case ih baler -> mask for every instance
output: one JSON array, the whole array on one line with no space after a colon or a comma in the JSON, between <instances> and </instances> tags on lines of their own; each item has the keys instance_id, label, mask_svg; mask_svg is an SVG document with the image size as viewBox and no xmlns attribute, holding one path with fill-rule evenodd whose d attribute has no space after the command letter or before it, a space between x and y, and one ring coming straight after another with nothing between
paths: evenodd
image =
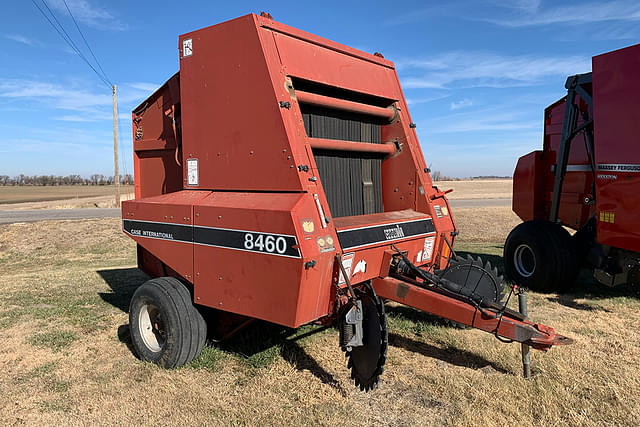
<instances>
[{"instance_id":1,"label":"case ih baler","mask_svg":"<svg viewBox=\"0 0 640 427\"><path fill-rule=\"evenodd\" d=\"M567 341L548 327L533 323L500 303L504 293L502 280L487 262L456 258L452 248L457 232L445 194L432 184L392 62L275 22L267 15L249 15L180 36L180 71L132 112L137 199L122 203L123 229L137 242L139 267L153 278L136 290L131 303L130 320L133 344L141 357L169 368L184 364L198 355L207 334L222 340L254 318L293 328L310 323L337 323L355 384L365 391L376 386L387 355L387 331L383 300L391 300L543 350ZM214 313L207 326L202 315L205 307Z\"/></svg>"},{"instance_id":2,"label":"case ih baler","mask_svg":"<svg viewBox=\"0 0 640 427\"><path fill-rule=\"evenodd\" d=\"M504 250L505 268L507 275L520 284L540 291L565 290L573 284L581 266L586 265L594 271L594 277L605 285L640 284L640 211L636 208L640 189L640 115L637 101L640 95L640 44L593 57L592 72L569 77L566 82L567 95L545 109L544 137L543 150L534 151L520 158L514 173L513 192L513 211L525 222L517 226L508 236ZM562 227L578 230L573 237Z\"/></svg>"}]
</instances>

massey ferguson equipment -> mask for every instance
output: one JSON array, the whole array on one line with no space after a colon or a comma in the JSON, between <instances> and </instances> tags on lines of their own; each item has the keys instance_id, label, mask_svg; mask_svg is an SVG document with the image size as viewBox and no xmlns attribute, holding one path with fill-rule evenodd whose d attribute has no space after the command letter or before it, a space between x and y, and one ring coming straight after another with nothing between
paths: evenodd
<instances>
[{"instance_id":1,"label":"massey ferguson equipment","mask_svg":"<svg viewBox=\"0 0 640 427\"><path fill-rule=\"evenodd\" d=\"M543 150L529 153L519 159L514 173L513 190L513 211L525 222L517 226L507 238L504 249L505 271L517 284L541 291L565 290L573 284L581 266L589 266L598 281L609 286L640 283L640 212L636 205L640 191L640 115L637 101L640 95L640 44L593 57L592 72L569 77L566 82L567 95L545 109ZM563 226L577 231L572 237Z\"/></svg>"},{"instance_id":2,"label":"massey ferguson equipment","mask_svg":"<svg viewBox=\"0 0 640 427\"><path fill-rule=\"evenodd\" d=\"M309 323L337 324L353 380L363 391L376 387L385 362L388 342L384 300L391 300L543 350L568 341L546 326L533 323L501 303L505 288L495 269L479 260L457 258L452 250L457 231L445 194L432 184L392 62L275 22L269 15L249 15L179 36L180 70L132 113L137 199L122 203L123 230L137 242L139 267L153 278L134 292L129 317L134 347L142 358L168 368L182 365L198 355L208 332L214 339L224 339L255 318L292 328ZM207 325L203 319L203 310L213 312Z\"/></svg>"}]
</instances>

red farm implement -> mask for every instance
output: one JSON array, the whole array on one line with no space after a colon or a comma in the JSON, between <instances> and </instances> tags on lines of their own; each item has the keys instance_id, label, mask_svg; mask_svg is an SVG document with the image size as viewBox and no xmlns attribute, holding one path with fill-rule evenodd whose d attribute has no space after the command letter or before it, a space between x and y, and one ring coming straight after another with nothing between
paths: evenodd
<instances>
[{"instance_id":1,"label":"red farm implement","mask_svg":"<svg viewBox=\"0 0 640 427\"><path fill-rule=\"evenodd\" d=\"M592 72L569 77L566 83L567 95L544 110L544 148L520 157L514 174L513 195L513 210L524 222L512 231L506 241L504 256L507 275L520 284L539 291L565 290L574 283L580 267L585 266L592 270L595 278L605 285L640 284L640 211L637 206L640 189L640 148L637 143L640 133L640 119L637 102L640 92L640 44L593 57ZM572 237L562 226L576 230Z\"/></svg>"},{"instance_id":2,"label":"red farm implement","mask_svg":"<svg viewBox=\"0 0 640 427\"><path fill-rule=\"evenodd\" d=\"M179 36L180 70L132 113L137 198L122 204L123 230L137 242L139 267L153 278L137 290L131 302L130 321L134 346L142 358L170 368L184 364L198 355L208 332L222 340L254 318L293 328L310 323L337 324L355 384L365 391L376 386L387 356L387 328L383 300L391 300L543 350L568 341L545 326L528 321L524 315L503 307L504 285L496 270L478 260L456 258L453 247L457 231L445 194L432 184L392 62L273 21L268 15L249 15ZM201 313L204 307L216 314L206 325Z\"/></svg>"}]
</instances>

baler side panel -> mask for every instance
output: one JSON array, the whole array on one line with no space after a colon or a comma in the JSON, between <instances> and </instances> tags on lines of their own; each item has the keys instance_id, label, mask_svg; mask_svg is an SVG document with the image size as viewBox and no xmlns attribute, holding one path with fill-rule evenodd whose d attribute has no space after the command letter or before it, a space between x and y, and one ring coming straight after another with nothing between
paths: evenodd
<instances>
[{"instance_id":1,"label":"baler side panel","mask_svg":"<svg viewBox=\"0 0 640 427\"><path fill-rule=\"evenodd\" d=\"M318 238L333 234L321 225L311 194L245 193L213 193L213 194L194 206L196 231L204 228L202 236L195 236L194 258L195 272L194 289L196 302L238 314L261 319L291 327L295 327L328 314L330 283L332 273L334 249L326 247L326 252L320 252ZM314 265L305 269L304 264L313 261ZM289 248L284 252L284 240ZM282 247L277 239L282 239Z\"/></svg>"},{"instance_id":2,"label":"baler side panel","mask_svg":"<svg viewBox=\"0 0 640 427\"><path fill-rule=\"evenodd\" d=\"M512 206L515 213L524 221L536 219L549 220L555 173L554 172L561 140L565 106L565 97L546 108L544 114L544 129L543 150L529 153L519 158L514 173ZM592 199L593 174L583 138L580 133L572 141L569 154L567 171L563 183L558 218L563 225L571 228L578 229L587 222L593 212L593 207L584 203L585 198ZM586 110L587 106L576 95L576 102L581 108ZM584 124L583 120L579 118L578 125Z\"/></svg>"},{"instance_id":3,"label":"baler side panel","mask_svg":"<svg viewBox=\"0 0 640 427\"><path fill-rule=\"evenodd\" d=\"M640 116L638 112L638 100L640 96L640 44L593 57L594 117L595 151L598 168L597 193L596 197L598 242L604 244L633 251L640 252L640 211L637 206L638 194L640 194L640 146L638 142L640 131Z\"/></svg>"},{"instance_id":4,"label":"baler side panel","mask_svg":"<svg viewBox=\"0 0 640 427\"><path fill-rule=\"evenodd\" d=\"M512 209L519 216L521 220L526 221L548 217L548 212L545 213L543 180L548 173L545 168L545 164L542 151L535 151L519 157L513 176Z\"/></svg>"},{"instance_id":5,"label":"baler side panel","mask_svg":"<svg viewBox=\"0 0 640 427\"><path fill-rule=\"evenodd\" d=\"M176 151L180 142L180 122L179 73L177 73L164 84L132 112L133 134L135 190L136 199L164 194L182 189L182 168L178 163L180 159Z\"/></svg>"},{"instance_id":6,"label":"baler side panel","mask_svg":"<svg viewBox=\"0 0 640 427\"><path fill-rule=\"evenodd\" d=\"M188 281L193 281L193 256L192 233L193 224L192 211L192 204L211 193L207 191L179 191L164 195L136 200L122 201L123 230L132 238L147 252L148 269L143 256L141 268L153 272L157 272L157 259ZM164 275L170 275L163 270Z\"/></svg>"},{"instance_id":7,"label":"baler side panel","mask_svg":"<svg viewBox=\"0 0 640 427\"><path fill-rule=\"evenodd\" d=\"M303 191L296 167L296 159L291 159L291 145L283 123L282 114L277 90L272 83L269 70L271 58L266 60L253 14L238 19L183 35L179 38L181 48L184 40L191 40L193 48L191 56L183 56L182 48L180 62L183 145L184 158L196 158L200 163L198 184L188 188L239 190Z\"/></svg>"}]
</instances>

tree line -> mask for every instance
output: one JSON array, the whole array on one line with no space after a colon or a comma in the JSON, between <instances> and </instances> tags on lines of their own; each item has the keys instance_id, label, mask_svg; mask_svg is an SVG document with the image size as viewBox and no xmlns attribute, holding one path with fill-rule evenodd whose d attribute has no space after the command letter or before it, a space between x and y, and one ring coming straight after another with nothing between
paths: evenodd
<instances>
[{"instance_id":1,"label":"tree line","mask_svg":"<svg viewBox=\"0 0 640 427\"><path fill-rule=\"evenodd\" d=\"M0 175L0 186L50 186L73 185L83 185L87 186L92 185L111 185L115 183L114 176L107 176L100 174L93 174L87 178L80 175L57 176L53 175L34 175L32 176L21 174L14 177L6 175ZM120 175L120 184L133 184L134 180L132 174Z\"/></svg>"}]
</instances>

